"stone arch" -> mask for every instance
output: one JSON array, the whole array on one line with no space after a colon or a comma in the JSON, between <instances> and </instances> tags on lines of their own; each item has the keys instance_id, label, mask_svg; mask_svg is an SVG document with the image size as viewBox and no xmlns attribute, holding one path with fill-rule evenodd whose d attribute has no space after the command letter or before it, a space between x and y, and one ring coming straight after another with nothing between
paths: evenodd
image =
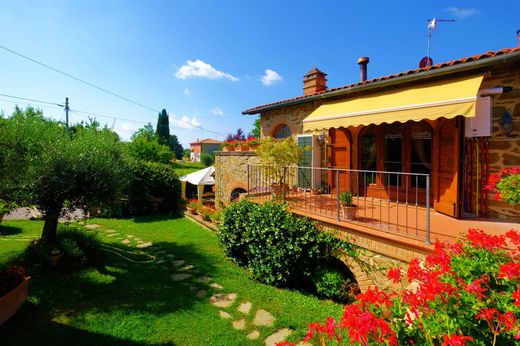
<instances>
[{"instance_id":1,"label":"stone arch","mask_svg":"<svg viewBox=\"0 0 520 346\"><path fill-rule=\"evenodd\" d=\"M229 185L230 187L228 191L226 196L225 196L228 202L228 203L236 201L238 201L238 199L234 200L232 196L234 192L240 191L245 192L247 192L247 185L245 182L241 181L236 181L234 182L233 182Z\"/></svg>"},{"instance_id":2,"label":"stone arch","mask_svg":"<svg viewBox=\"0 0 520 346\"><path fill-rule=\"evenodd\" d=\"M267 136L272 137L275 133L280 127L285 125L289 128L291 132L291 136L294 136L298 134L296 127L292 125L292 124L285 120L280 120L275 122L263 133Z\"/></svg>"},{"instance_id":3,"label":"stone arch","mask_svg":"<svg viewBox=\"0 0 520 346\"><path fill-rule=\"evenodd\" d=\"M362 267L358 262L343 253L339 252L335 254L335 257L345 264L352 273L358 284L360 290L363 292L367 291L370 286L375 286L374 280L370 276L368 272L362 268Z\"/></svg>"}]
</instances>

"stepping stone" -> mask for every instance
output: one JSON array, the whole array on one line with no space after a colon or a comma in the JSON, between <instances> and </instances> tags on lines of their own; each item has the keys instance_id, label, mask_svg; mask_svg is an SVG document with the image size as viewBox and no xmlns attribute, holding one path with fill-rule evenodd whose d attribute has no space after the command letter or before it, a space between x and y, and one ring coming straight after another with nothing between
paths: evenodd
<instances>
[{"instance_id":1,"label":"stepping stone","mask_svg":"<svg viewBox=\"0 0 520 346\"><path fill-rule=\"evenodd\" d=\"M192 265L188 265L186 266L177 270L181 271L188 271L194 268L194 266Z\"/></svg>"},{"instance_id":2,"label":"stepping stone","mask_svg":"<svg viewBox=\"0 0 520 346\"><path fill-rule=\"evenodd\" d=\"M258 338L260 335L259 331L255 330L251 332L247 335L247 338L250 340L254 340L258 339Z\"/></svg>"},{"instance_id":3,"label":"stepping stone","mask_svg":"<svg viewBox=\"0 0 520 346\"><path fill-rule=\"evenodd\" d=\"M242 319L233 321L232 324L233 328L239 330L241 330L245 328L245 320L243 317Z\"/></svg>"},{"instance_id":4,"label":"stepping stone","mask_svg":"<svg viewBox=\"0 0 520 346\"><path fill-rule=\"evenodd\" d=\"M138 242L143 242L140 238L136 237L133 239L136 240Z\"/></svg>"},{"instance_id":5,"label":"stepping stone","mask_svg":"<svg viewBox=\"0 0 520 346\"><path fill-rule=\"evenodd\" d=\"M209 277L204 275L205 276L202 276L196 279L195 281L197 282L204 283L209 281L210 279Z\"/></svg>"},{"instance_id":6,"label":"stepping stone","mask_svg":"<svg viewBox=\"0 0 520 346\"><path fill-rule=\"evenodd\" d=\"M169 254L165 257L172 258L176 257L172 254Z\"/></svg>"},{"instance_id":7,"label":"stepping stone","mask_svg":"<svg viewBox=\"0 0 520 346\"><path fill-rule=\"evenodd\" d=\"M117 231L112 229L109 229L105 231L108 233L117 233Z\"/></svg>"},{"instance_id":8,"label":"stepping stone","mask_svg":"<svg viewBox=\"0 0 520 346\"><path fill-rule=\"evenodd\" d=\"M109 234L106 236L111 237L116 236L119 234L117 233L111 233L113 234Z\"/></svg>"},{"instance_id":9,"label":"stepping stone","mask_svg":"<svg viewBox=\"0 0 520 346\"><path fill-rule=\"evenodd\" d=\"M157 255L160 255L165 254L168 252L165 250L161 250L154 253Z\"/></svg>"},{"instance_id":10,"label":"stepping stone","mask_svg":"<svg viewBox=\"0 0 520 346\"><path fill-rule=\"evenodd\" d=\"M96 224L88 224L84 225L85 228L90 229L95 229L100 228L100 225Z\"/></svg>"},{"instance_id":11,"label":"stepping stone","mask_svg":"<svg viewBox=\"0 0 520 346\"><path fill-rule=\"evenodd\" d=\"M214 294L210 299L211 304L212 304L218 307L225 308L230 307L236 299L237 295L236 293L229 293L227 294ZM184 275L182 274L177 274L180 275ZM183 274L186 275L188 274Z\"/></svg>"},{"instance_id":12,"label":"stepping stone","mask_svg":"<svg viewBox=\"0 0 520 346\"><path fill-rule=\"evenodd\" d=\"M124 244L125 244L125 245L130 243L130 240L126 239L125 239L120 242Z\"/></svg>"},{"instance_id":13,"label":"stepping stone","mask_svg":"<svg viewBox=\"0 0 520 346\"><path fill-rule=\"evenodd\" d=\"M207 291L205 290L201 290L197 292L197 297L199 298L203 298L205 295L206 297Z\"/></svg>"},{"instance_id":14,"label":"stepping stone","mask_svg":"<svg viewBox=\"0 0 520 346\"><path fill-rule=\"evenodd\" d=\"M190 278L192 276L191 274L183 273L181 274L172 274L171 277L173 281L181 281Z\"/></svg>"},{"instance_id":15,"label":"stepping stone","mask_svg":"<svg viewBox=\"0 0 520 346\"><path fill-rule=\"evenodd\" d=\"M237 310L242 313L246 315L248 315L251 309L252 305L252 303L251 302L241 303Z\"/></svg>"},{"instance_id":16,"label":"stepping stone","mask_svg":"<svg viewBox=\"0 0 520 346\"><path fill-rule=\"evenodd\" d=\"M219 313L220 317L223 319L230 319L233 317L228 313L226 312L221 310Z\"/></svg>"},{"instance_id":17,"label":"stepping stone","mask_svg":"<svg viewBox=\"0 0 520 346\"><path fill-rule=\"evenodd\" d=\"M161 264L166 262L163 260L159 260L155 262L157 263L155 264Z\"/></svg>"},{"instance_id":18,"label":"stepping stone","mask_svg":"<svg viewBox=\"0 0 520 346\"><path fill-rule=\"evenodd\" d=\"M272 326L275 320L276 320L274 316L267 311L262 309L261 309L259 310L258 310L253 321L253 324L257 326Z\"/></svg>"},{"instance_id":19,"label":"stepping stone","mask_svg":"<svg viewBox=\"0 0 520 346\"><path fill-rule=\"evenodd\" d=\"M130 239L135 237L132 235L127 235L127 238L131 238Z\"/></svg>"},{"instance_id":20,"label":"stepping stone","mask_svg":"<svg viewBox=\"0 0 520 346\"><path fill-rule=\"evenodd\" d=\"M210 287L217 289L221 289L225 288L221 285L217 283L214 283L210 284Z\"/></svg>"},{"instance_id":21,"label":"stepping stone","mask_svg":"<svg viewBox=\"0 0 520 346\"><path fill-rule=\"evenodd\" d=\"M150 242L146 242L148 243L141 243L136 246L138 248L148 248L152 246L154 244Z\"/></svg>"},{"instance_id":22,"label":"stepping stone","mask_svg":"<svg viewBox=\"0 0 520 346\"><path fill-rule=\"evenodd\" d=\"M276 332L267 338L265 340L265 345L268 346L274 346L278 343L282 342L283 341L293 332L291 329L285 328Z\"/></svg>"},{"instance_id":23,"label":"stepping stone","mask_svg":"<svg viewBox=\"0 0 520 346\"><path fill-rule=\"evenodd\" d=\"M177 267L178 267L184 264L186 262L183 260L175 260L171 262L173 263L172 264Z\"/></svg>"}]
</instances>

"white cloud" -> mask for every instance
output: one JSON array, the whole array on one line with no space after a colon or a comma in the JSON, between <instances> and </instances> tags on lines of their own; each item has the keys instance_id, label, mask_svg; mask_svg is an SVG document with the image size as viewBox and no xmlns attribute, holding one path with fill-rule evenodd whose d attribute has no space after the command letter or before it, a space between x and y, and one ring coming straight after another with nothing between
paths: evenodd
<instances>
[{"instance_id":1,"label":"white cloud","mask_svg":"<svg viewBox=\"0 0 520 346\"><path fill-rule=\"evenodd\" d=\"M275 71L270 69L266 69L265 71L265 75L264 75L260 78L263 85L265 86L269 86L274 84L282 80L282 77Z\"/></svg>"},{"instance_id":2,"label":"white cloud","mask_svg":"<svg viewBox=\"0 0 520 346\"><path fill-rule=\"evenodd\" d=\"M187 116L178 117L174 116L170 116L170 123L172 126L187 129L196 129L200 126L200 122L199 122L194 115L193 117Z\"/></svg>"},{"instance_id":3,"label":"white cloud","mask_svg":"<svg viewBox=\"0 0 520 346\"><path fill-rule=\"evenodd\" d=\"M225 114L223 110L217 107L215 107L211 109L210 112L214 115L220 116L224 116Z\"/></svg>"},{"instance_id":4,"label":"white cloud","mask_svg":"<svg viewBox=\"0 0 520 346\"><path fill-rule=\"evenodd\" d=\"M184 89L184 94L186 95L190 95L191 94L191 90L189 88L185 88L187 89Z\"/></svg>"},{"instance_id":5,"label":"white cloud","mask_svg":"<svg viewBox=\"0 0 520 346\"><path fill-rule=\"evenodd\" d=\"M116 122L115 130L120 136L122 140L126 141L130 140L132 134L140 128L140 126L136 124L124 123L119 124Z\"/></svg>"},{"instance_id":6,"label":"white cloud","mask_svg":"<svg viewBox=\"0 0 520 346\"><path fill-rule=\"evenodd\" d=\"M463 8L453 7L449 7L444 10L450 13L454 16L459 19L463 19L471 16L477 13L477 9L473 8Z\"/></svg>"},{"instance_id":7,"label":"white cloud","mask_svg":"<svg viewBox=\"0 0 520 346\"><path fill-rule=\"evenodd\" d=\"M196 61L189 60L182 66L178 70L175 74L176 77L180 79L186 79L192 77L198 77L212 79L220 79L224 78L234 82L237 82L239 79L231 74L220 71L215 68L209 64L199 59L195 60Z\"/></svg>"}]
</instances>

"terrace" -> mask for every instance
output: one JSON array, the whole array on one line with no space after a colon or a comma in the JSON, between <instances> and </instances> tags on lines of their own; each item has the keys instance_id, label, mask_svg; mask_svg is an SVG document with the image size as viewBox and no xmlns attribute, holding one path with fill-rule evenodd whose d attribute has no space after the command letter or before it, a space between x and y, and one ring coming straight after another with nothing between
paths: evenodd
<instances>
[{"instance_id":1,"label":"terrace","mask_svg":"<svg viewBox=\"0 0 520 346\"><path fill-rule=\"evenodd\" d=\"M370 171L296 166L286 167L276 167L251 163L248 167L248 180L247 197L253 201L261 203L275 199L287 202L294 213L343 228L405 243L418 245L424 249L431 249L430 244L436 240L454 242L470 228L481 228L492 234L502 234L513 228L518 228L518 224L480 219L458 219L439 213L432 208L432 195L430 187L430 179L429 174ZM358 208L355 218L347 218L340 200L342 192L352 192L352 201Z\"/></svg>"}]
</instances>

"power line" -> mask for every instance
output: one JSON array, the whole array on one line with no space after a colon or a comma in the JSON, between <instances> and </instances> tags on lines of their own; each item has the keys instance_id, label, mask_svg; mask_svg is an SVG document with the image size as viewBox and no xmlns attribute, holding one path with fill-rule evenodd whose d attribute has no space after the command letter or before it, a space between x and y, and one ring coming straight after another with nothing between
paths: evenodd
<instances>
[{"instance_id":1,"label":"power line","mask_svg":"<svg viewBox=\"0 0 520 346\"><path fill-rule=\"evenodd\" d=\"M10 49L4 46L0 45L0 49L1 48L11 53L44 67L63 75L82 83L104 92L121 99L139 106L158 113L160 112L156 110L143 104L120 95L86 81L53 67L36 60L17 52Z\"/></svg>"},{"instance_id":2,"label":"power line","mask_svg":"<svg viewBox=\"0 0 520 346\"><path fill-rule=\"evenodd\" d=\"M53 105L61 107L63 107L63 105L56 103L44 101L28 98L15 96L4 94L0 94L0 96L2 96L17 99L29 101L45 104Z\"/></svg>"}]
</instances>

